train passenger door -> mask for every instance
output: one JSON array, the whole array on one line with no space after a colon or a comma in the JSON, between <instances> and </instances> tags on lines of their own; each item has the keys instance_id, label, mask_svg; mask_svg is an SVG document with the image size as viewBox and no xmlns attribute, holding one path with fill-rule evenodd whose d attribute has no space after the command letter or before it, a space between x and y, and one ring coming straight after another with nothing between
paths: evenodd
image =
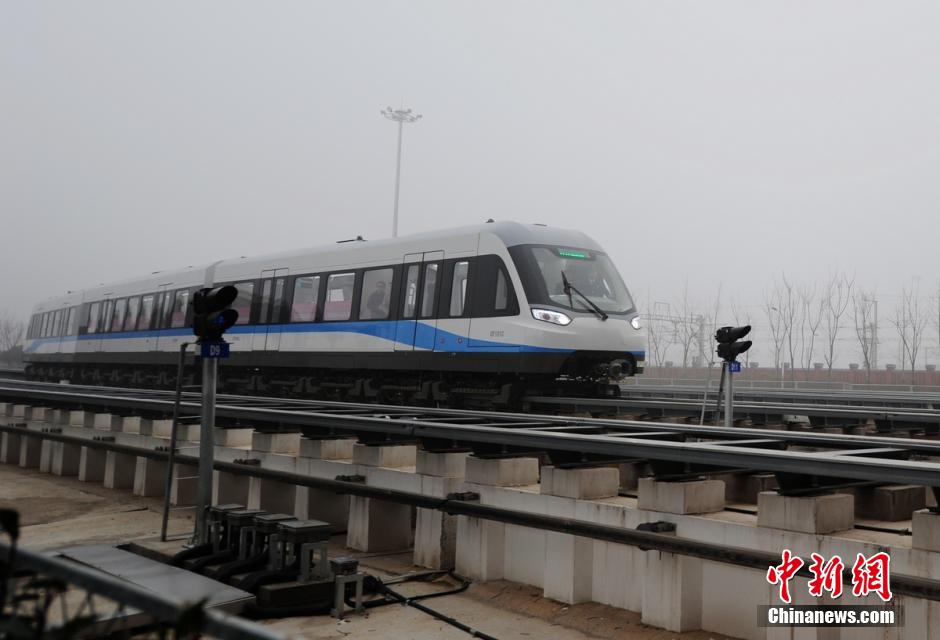
<instances>
[{"instance_id":1,"label":"train passenger door","mask_svg":"<svg viewBox=\"0 0 940 640\"><path fill-rule=\"evenodd\" d=\"M281 331L283 327L285 307L284 303L286 291L286 278L289 271L286 267L262 271L261 307L258 331L253 335L252 350L259 350L278 351L280 344Z\"/></svg>"},{"instance_id":2,"label":"train passenger door","mask_svg":"<svg viewBox=\"0 0 940 640\"><path fill-rule=\"evenodd\" d=\"M400 318L397 327L395 347L396 351L433 350L436 336L438 299L444 251L433 251L405 255L403 260L402 283L402 294L400 298Z\"/></svg>"}]
</instances>

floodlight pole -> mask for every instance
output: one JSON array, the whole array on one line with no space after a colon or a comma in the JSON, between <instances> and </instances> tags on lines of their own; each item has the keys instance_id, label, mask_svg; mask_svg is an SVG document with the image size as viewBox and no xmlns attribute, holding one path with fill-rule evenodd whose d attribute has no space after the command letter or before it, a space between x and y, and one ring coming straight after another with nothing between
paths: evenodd
<instances>
[{"instance_id":1,"label":"floodlight pole","mask_svg":"<svg viewBox=\"0 0 940 640\"><path fill-rule=\"evenodd\" d=\"M393 110L390 106L381 111L382 115L388 119L398 123L397 157L396 166L392 233L392 238L397 237L398 233L398 219L401 164L402 147L403 127L404 123L413 123L420 119L422 115L412 113L412 109L403 109Z\"/></svg>"}]
</instances>

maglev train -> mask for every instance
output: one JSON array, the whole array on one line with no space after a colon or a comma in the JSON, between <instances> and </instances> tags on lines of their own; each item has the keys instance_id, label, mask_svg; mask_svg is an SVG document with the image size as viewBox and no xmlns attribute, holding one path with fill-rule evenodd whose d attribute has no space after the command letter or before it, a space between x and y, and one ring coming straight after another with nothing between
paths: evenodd
<instances>
[{"instance_id":1,"label":"maglev train","mask_svg":"<svg viewBox=\"0 0 940 640\"><path fill-rule=\"evenodd\" d=\"M232 355L220 366L220 386L228 392L438 403L460 397L486 397L499 404L525 393L554 391L616 394L616 380L642 372L647 338L632 297L607 253L584 233L538 225L490 221L484 224L378 241L357 240L258 257L230 259L68 293L34 307L23 353L30 379L92 384L166 388L174 386L181 344L194 342L191 299L198 288L230 284L237 288L238 323L225 333ZM191 367L186 380L191 383L199 367Z\"/></svg>"}]
</instances>

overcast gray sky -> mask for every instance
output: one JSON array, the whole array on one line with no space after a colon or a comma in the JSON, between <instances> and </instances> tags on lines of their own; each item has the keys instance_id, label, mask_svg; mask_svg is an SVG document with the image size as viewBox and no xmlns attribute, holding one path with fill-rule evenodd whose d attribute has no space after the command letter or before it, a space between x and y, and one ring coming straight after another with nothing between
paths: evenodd
<instances>
[{"instance_id":1,"label":"overcast gray sky","mask_svg":"<svg viewBox=\"0 0 940 640\"><path fill-rule=\"evenodd\" d=\"M856 281L889 297L916 276L927 290L936 291L940 175L940 3L927 1L733 2L432 1L428 2L7 2L0 4L0 195L3 238L0 307L25 317L35 300L108 280L225 257L301 247L362 234L373 239L390 233L396 127L378 114L385 105L413 107L425 118L406 128L401 197L402 234L498 218L580 228L604 244L638 298L675 302L687 280L693 298L706 302L721 281L725 297L758 306L773 276L785 272L798 281L822 281L833 268L856 274Z\"/></svg>"}]
</instances>

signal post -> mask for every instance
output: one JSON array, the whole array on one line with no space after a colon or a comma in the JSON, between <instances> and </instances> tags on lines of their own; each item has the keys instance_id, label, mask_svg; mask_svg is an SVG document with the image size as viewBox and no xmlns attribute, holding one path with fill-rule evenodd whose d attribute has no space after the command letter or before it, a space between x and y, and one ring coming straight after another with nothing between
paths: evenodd
<instances>
[{"instance_id":1,"label":"signal post","mask_svg":"<svg viewBox=\"0 0 940 640\"><path fill-rule=\"evenodd\" d=\"M717 355L722 358L722 383L725 393L725 426L731 428L733 420L733 374L740 371L740 363L736 361L737 356L747 351L752 345L751 341L738 341L750 332L752 326L747 325L740 327L733 327L727 326L719 328L716 332L715 338L718 343L717 350ZM719 403L722 396L719 392Z\"/></svg>"},{"instance_id":2,"label":"signal post","mask_svg":"<svg viewBox=\"0 0 940 640\"><path fill-rule=\"evenodd\" d=\"M201 411L198 498L198 506L195 537L195 544L208 542L207 514L211 505L213 477L215 409L217 383L217 359L229 357L229 346L222 337L226 330L238 321L238 312L230 307L237 297L238 292L236 287L228 285L220 287L199 289L193 297L193 331L196 336L202 359L202 404Z\"/></svg>"}]
</instances>

